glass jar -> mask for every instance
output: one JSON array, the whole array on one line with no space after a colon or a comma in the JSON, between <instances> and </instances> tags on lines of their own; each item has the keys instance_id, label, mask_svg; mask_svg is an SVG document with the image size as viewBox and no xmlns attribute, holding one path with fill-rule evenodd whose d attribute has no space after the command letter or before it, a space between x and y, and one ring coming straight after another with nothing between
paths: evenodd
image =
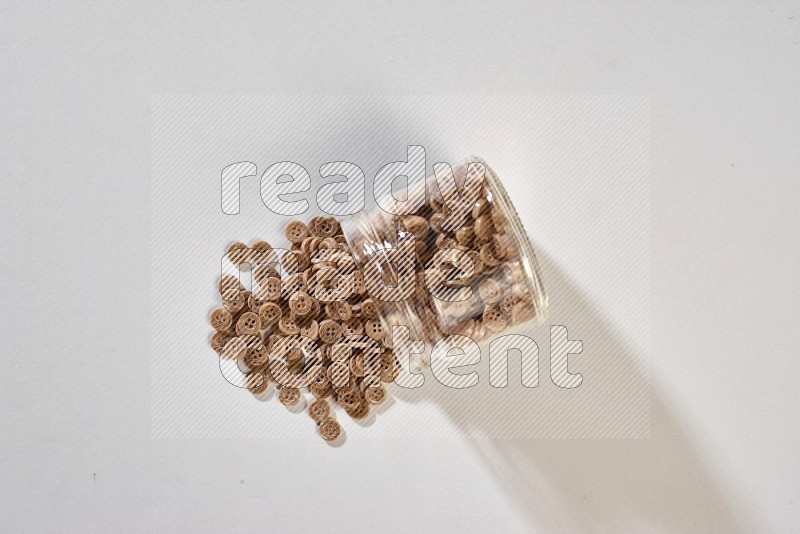
<instances>
[{"instance_id":1,"label":"glass jar","mask_svg":"<svg viewBox=\"0 0 800 534\"><path fill-rule=\"evenodd\" d=\"M389 334L395 325L408 327L412 338L431 344L450 334L463 335L479 342L541 322L546 317L548 302L533 249L508 195L498 177L483 159L473 155L454 167L435 165L434 172L419 187L411 188L401 201L393 195L376 199L378 205L343 220L341 225L357 267L361 270L371 295L379 303L381 323Z\"/></svg>"}]
</instances>

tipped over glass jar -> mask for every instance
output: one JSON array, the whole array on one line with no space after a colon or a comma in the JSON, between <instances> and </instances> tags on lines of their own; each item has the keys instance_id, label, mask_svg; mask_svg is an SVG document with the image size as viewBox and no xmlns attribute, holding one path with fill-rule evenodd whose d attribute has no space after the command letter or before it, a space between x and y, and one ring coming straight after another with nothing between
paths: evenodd
<instances>
[{"instance_id":1,"label":"tipped over glass jar","mask_svg":"<svg viewBox=\"0 0 800 534\"><path fill-rule=\"evenodd\" d=\"M406 326L413 339L434 343L443 337L455 334L468 337L476 341L490 340L512 329L516 331L543 321L547 313L548 302L533 249L508 195L496 174L482 158L472 156L452 168L445 164L434 164L434 172L421 183L409 187L405 198L399 199L390 191L381 198L376 198L377 205L341 221L342 230L371 297L379 304L379 319L390 334L393 326Z\"/></svg>"}]
</instances>

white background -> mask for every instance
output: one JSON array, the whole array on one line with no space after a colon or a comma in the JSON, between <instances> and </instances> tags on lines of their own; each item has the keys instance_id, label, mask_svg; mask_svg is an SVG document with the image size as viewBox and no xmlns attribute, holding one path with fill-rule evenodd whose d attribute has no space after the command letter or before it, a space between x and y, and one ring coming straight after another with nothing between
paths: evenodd
<instances>
[{"instance_id":1,"label":"white background","mask_svg":"<svg viewBox=\"0 0 800 534\"><path fill-rule=\"evenodd\" d=\"M0 528L5 531L303 531L333 525L333 531L524 531L787 532L799 525L797 375L798 180L800 163L800 6L796 3L561 3L556 7L525 3L488 7L405 2L378 6L343 2L327 8L304 3L205 3L107 8L85 3L3 5L0 17L2 104L2 322L6 368L1 379ZM652 423L650 440L350 440L342 449L321 448L318 440L153 440L150 436L150 95L162 93L279 94L640 94L651 98L651 296Z\"/></svg>"}]
</instances>

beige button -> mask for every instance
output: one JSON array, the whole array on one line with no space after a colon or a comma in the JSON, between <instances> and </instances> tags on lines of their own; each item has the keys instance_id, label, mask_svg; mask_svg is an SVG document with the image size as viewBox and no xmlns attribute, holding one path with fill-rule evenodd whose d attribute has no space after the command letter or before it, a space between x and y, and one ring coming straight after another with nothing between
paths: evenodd
<instances>
[{"instance_id":1,"label":"beige button","mask_svg":"<svg viewBox=\"0 0 800 534\"><path fill-rule=\"evenodd\" d=\"M364 354L358 354L351 357L349 361L349 365L350 371L353 375L359 378L365 376L365 358Z\"/></svg>"},{"instance_id":2,"label":"beige button","mask_svg":"<svg viewBox=\"0 0 800 534\"><path fill-rule=\"evenodd\" d=\"M239 337L234 337L229 339L222 349L221 355L224 359L233 360L237 360L244 357L248 350L247 344L243 338Z\"/></svg>"},{"instance_id":3,"label":"beige button","mask_svg":"<svg viewBox=\"0 0 800 534\"><path fill-rule=\"evenodd\" d=\"M337 394L337 400L340 405L347 410L354 409L361 403L361 399L357 391L354 389L352 390L342 391Z\"/></svg>"},{"instance_id":4,"label":"beige button","mask_svg":"<svg viewBox=\"0 0 800 534\"><path fill-rule=\"evenodd\" d=\"M338 249L338 244L335 239L331 237L328 237L323 239L319 246L320 250L327 249L332 249L330 250Z\"/></svg>"},{"instance_id":5,"label":"beige button","mask_svg":"<svg viewBox=\"0 0 800 534\"><path fill-rule=\"evenodd\" d=\"M210 323L217 331L222 332L229 331L233 323L233 316L229 311L223 308L218 308L213 311L210 316Z\"/></svg>"},{"instance_id":6,"label":"beige button","mask_svg":"<svg viewBox=\"0 0 800 534\"><path fill-rule=\"evenodd\" d=\"M245 307L247 303L246 298L243 293L238 293L232 296L228 299L223 299L222 303L223 307L234 315L241 311Z\"/></svg>"},{"instance_id":7,"label":"beige button","mask_svg":"<svg viewBox=\"0 0 800 534\"><path fill-rule=\"evenodd\" d=\"M440 249L444 249L455 248L458 244L456 240L450 237L445 234L439 234L436 238L435 243L436 247Z\"/></svg>"},{"instance_id":8,"label":"beige button","mask_svg":"<svg viewBox=\"0 0 800 534\"><path fill-rule=\"evenodd\" d=\"M366 402L372 405L378 405L384 402L386 398L386 389L381 385L374 385L369 387L364 390L364 395Z\"/></svg>"},{"instance_id":9,"label":"beige button","mask_svg":"<svg viewBox=\"0 0 800 534\"><path fill-rule=\"evenodd\" d=\"M370 405L363 401L359 401L359 403L353 407L349 409L345 408L347 412L350 417L356 420L360 420L366 418L369 414L370 409Z\"/></svg>"},{"instance_id":10,"label":"beige button","mask_svg":"<svg viewBox=\"0 0 800 534\"><path fill-rule=\"evenodd\" d=\"M318 399L324 399L330 396L333 392L333 385L329 382L321 385L319 384L311 384L309 388L313 396Z\"/></svg>"},{"instance_id":11,"label":"beige button","mask_svg":"<svg viewBox=\"0 0 800 534\"><path fill-rule=\"evenodd\" d=\"M335 361L327 368L327 378L334 387L344 387L349 384L349 381L351 376L349 366L346 361Z\"/></svg>"},{"instance_id":12,"label":"beige button","mask_svg":"<svg viewBox=\"0 0 800 534\"><path fill-rule=\"evenodd\" d=\"M257 395L264 392L267 388L269 383L268 379L260 372L251 372L245 376L245 386L252 394Z\"/></svg>"},{"instance_id":13,"label":"beige button","mask_svg":"<svg viewBox=\"0 0 800 534\"><path fill-rule=\"evenodd\" d=\"M262 305L269 301L269 293L262 289L258 289L250 294L248 298L248 310L258 313Z\"/></svg>"},{"instance_id":14,"label":"beige button","mask_svg":"<svg viewBox=\"0 0 800 534\"><path fill-rule=\"evenodd\" d=\"M316 221L315 228L316 232L322 237L327 238L333 237L339 229L339 223L334 218L330 217L322 217Z\"/></svg>"},{"instance_id":15,"label":"beige button","mask_svg":"<svg viewBox=\"0 0 800 534\"><path fill-rule=\"evenodd\" d=\"M442 233L442 225L447 217L441 213L434 213L430 219L430 229L437 233Z\"/></svg>"},{"instance_id":16,"label":"beige button","mask_svg":"<svg viewBox=\"0 0 800 534\"><path fill-rule=\"evenodd\" d=\"M266 299L272 301L276 301L280 298L281 294L281 279L277 277L269 276L261 286L260 292L263 293Z\"/></svg>"},{"instance_id":17,"label":"beige button","mask_svg":"<svg viewBox=\"0 0 800 534\"><path fill-rule=\"evenodd\" d=\"M262 240L257 240L252 243L250 248L257 251L262 252L268 252L272 250L272 246L266 241Z\"/></svg>"},{"instance_id":18,"label":"beige button","mask_svg":"<svg viewBox=\"0 0 800 534\"><path fill-rule=\"evenodd\" d=\"M364 329L363 324L360 319L356 317L352 317L352 318L343 323L342 326L343 335L348 336L355 336L364 334Z\"/></svg>"},{"instance_id":19,"label":"beige button","mask_svg":"<svg viewBox=\"0 0 800 534\"><path fill-rule=\"evenodd\" d=\"M248 311L241 314L236 324L236 333L239 335L253 335L257 334L261 328L259 315L251 311Z\"/></svg>"},{"instance_id":20,"label":"beige button","mask_svg":"<svg viewBox=\"0 0 800 534\"><path fill-rule=\"evenodd\" d=\"M385 333L382 324L379 320L375 319L371 319L366 322L364 326L366 334L373 339L380 340L384 337Z\"/></svg>"},{"instance_id":21,"label":"beige button","mask_svg":"<svg viewBox=\"0 0 800 534\"><path fill-rule=\"evenodd\" d=\"M308 235L308 229L306 225L300 221L292 221L286 226L285 230L285 234L288 240L293 243L301 243Z\"/></svg>"},{"instance_id":22,"label":"beige button","mask_svg":"<svg viewBox=\"0 0 800 534\"><path fill-rule=\"evenodd\" d=\"M265 302L259 309L259 318L263 327L269 326L279 321L282 315L281 307L277 303L271 302Z\"/></svg>"},{"instance_id":23,"label":"beige button","mask_svg":"<svg viewBox=\"0 0 800 534\"><path fill-rule=\"evenodd\" d=\"M514 305L517 301L517 298L513 295L505 295L499 303L498 308L507 316L509 316Z\"/></svg>"},{"instance_id":24,"label":"beige button","mask_svg":"<svg viewBox=\"0 0 800 534\"><path fill-rule=\"evenodd\" d=\"M491 236L494 230L491 218L487 215L484 214L475 219L474 230L476 237L482 241L488 240Z\"/></svg>"},{"instance_id":25,"label":"beige button","mask_svg":"<svg viewBox=\"0 0 800 534\"><path fill-rule=\"evenodd\" d=\"M415 215L409 215L402 217L402 222L406 230L414 235L418 239L422 239L426 237L429 229L429 223L425 218Z\"/></svg>"},{"instance_id":26,"label":"beige button","mask_svg":"<svg viewBox=\"0 0 800 534\"><path fill-rule=\"evenodd\" d=\"M299 326L295 320L288 316L283 315L278 322L278 327L281 333L288 336L296 335L300 332Z\"/></svg>"},{"instance_id":27,"label":"beige button","mask_svg":"<svg viewBox=\"0 0 800 534\"><path fill-rule=\"evenodd\" d=\"M471 226L467 226L458 230L455 234L456 241L461 245L469 246L472 242L475 236L474 228Z\"/></svg>"},{"instance_id":28,"label":"beige button","mask_svg":"<svg viewBox=\"0 0 800 534\"><path fill-rule=\"evenodd\" d=\"M313 307L312 303L312 299L309 294L304 291L298 291L290 296L288 306L296 315L305 315L310 313Z\"/></svg>"},{"instance_id":29,"label":"beige button","mask_svg":"<svg viewBox=\"0 0 800 534\"><path fill-rule=\"evenodd\" d=\"M278 398L281 403L288 407L297 405L299 402L301 397L301 393L299 389L295 388L285 387L280 387L278 394Z\"/></svg>"},{"instance_id":30,"label":"beige button","mask_svg":"<svg viewBox=\"0 0 800 534\"><path fill-rule=\"evenodd\" d=\"M267 363L269 353L264 350L258 350L248 349L244 357L244 361L247 366L250 370L255 370L260 368Z\"/></svg>"},{"instance_id":31,"label":"beige button","mask_svg":"<svg viewBox=\"0 0 800 534\"><path fill-rule=\"evenodd\" d=\"M483 197L478 199L472 210L472 215L473 219L476 219L482 215L488 212L491 206L490 201L485 197Z\"/></svg>"},{"instance_id":32,"label":"beige button","mask_svg":"<svg viewBox=\"0 0 800 534\"><path fill-rule=\"evenodd\" d=\"M221 353L226 344L231 338L231 336L223 332L215 332L211 337L210 343L213 350L219 354Z\"/></svg>"},{"instance_id":33,"label":"beige button","mask_svg":"<svg viewBox=\"0 0 800 534\"><path fill-rule=\"evenodd\" d=\"M218 284L218 288L219 292L223 297L227 294L237 294L244 289L237 276L231 275L224 275L220 277Z\"/></svg>"},{"instance_id":34,"label":"beige button","mask_svg":"<svg viewBox=\"0 0 800 534\"><path fill-rule=\"evenodd\" d=\"M318 399L310 403L308 410L309 415L315 422L319 423L330 416L331 408L329 404L326 400L322 399Z\"/></svg>"},{"instance_id":35,"label":"beige button","mask_svg":"<svg viewBox=\"0 0 800 534\"><path fill-rule=\"evenodd\" d=\"M378 307L375 301L371 298L367 298L362 302L361 307L361 315L365 318L369 319L373 319L377 318L378 314Z\"/></svg>"},{"instance_id":36,"label":"beige button","mask_svg":"<svg viewBox=\"0 0 800 534\"><path fill-rule=\"evenodd\" d=\"M247 261L249 252L249 248L246 244L239 242L235 242L228 246L227 252L227 256L230 262L234 265L239 265Z\"/></svg>"},{"instance_id":37,"label":"beige button","mask_svg":"<svg viewBox=\"0 0 800 534\"><path fill-rule=\"evenodd\" d=\"M507 319L501 310L495 307L486 308L483 313L483 324L490 330L494 332L499 332L506 328L507 323Z\"/></svg>"},{"instance_id":38,"label":"beige button","mask_svg":"<svg viewBox=\"0 0 800 534\"><path fill-rule=\"evenodd\" d=\"M342 429L339 423L333 419L329 418L321 421L318 428L321 437L326 441L333 441L339 438L342 432Z\"/></svg>"},{"instance_id":39,"label":"beige button","mask_svg":"<svg viewBox=\"0 0 800 534\"><path fill-rule=\"evenodd\" d=\"M501 263L501 259L495 256L493 248L491 244L487 243L481 246L480 253L480 257L482 261L486 266L491 267L495 267Z\"/></svg>"},{"instance_id":40,"label":"beige button","mask_svg":"<svg viewBox=\"0 0 800 534\"><path fill-rule=\"evenodd\" d=\"M310 220L307 225L308 228L311 235L318 236L317 225L321 219L325 217L317 216L313 216Z\"/></svg>"},{"instance_id":41,"label":"beige button","mask_svg":"<svg viewBox=\"0 0 800 534\"><path fill-rule=\"evenodd\" d=\"M487 304L492 305L498 302L502 297L502 291L498 282L490 278L482 280L479 284L478 291L481 299Z\"/></svg>"},{"instance_id":42,"label":"beige button","mask_svg":"<svg viewBox=\"0 0 800 534\"><path fill-rule=\"evenodd\" d=\"M516 324L520 322L535 317L535 310L531 304L527 302L521 301L514 305L511 311L511 317L512 323Z\"/></svg>"},{"instance_id":43,"label":"beige button","mask_svg":"<svg viewBox=\"0 0 800 534\"><path fill-rule=\"evenodd\" d=\"M348 302L342 301L337 301L333 303L333 310L337 317L341 321L346 321L350 319L353 315L352 308Z\"/></svg>"},{"instance_id":44,"label":"beige button","mask_svg":"<svg viewBox=\"0 0 800 534\"><path fill-rule=\"evenodd\" d=\"M314 252L318 249L319 243L321 243L321 238L314 236L309 236L302 241L301 246L302 251L310 256Z\"/></svg>"},{"instance_id":45,"label":"beige button","mask_svg":"<svg viewBox=\"0 0 800 534\"><path fill-rule=\"evenodd\" d=\"M316 340L318 338L319 328L319 323L315 320L312 319L308 321L303 323L300 328L300 334L312 340Z\"/></svg>"},{"instance_id":46,"label":"beige button","mask_svg":"<svg viewBox=\"0 0 800 534\"><path fill-rule=\"evenodd\" d=\"M319 335L321 340L326 343L333 343L341 337L342 333L342 329L340 325L331 319L326 319L319 324Z\"/></svg>"}]
</instances>

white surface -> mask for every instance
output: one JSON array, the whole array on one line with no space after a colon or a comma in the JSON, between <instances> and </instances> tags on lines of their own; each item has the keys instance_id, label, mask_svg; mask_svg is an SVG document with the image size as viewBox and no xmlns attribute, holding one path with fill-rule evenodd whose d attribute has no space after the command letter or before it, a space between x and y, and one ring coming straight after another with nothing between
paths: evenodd
<instances>
[{"instance_id":1,"label":"white surface","mask_svg":"<svg viewBox=\"0 0 800 534\"><path fill-rule=\"evenodd\" d=\"M800 166L800 9L797 3L613 4L573 3L551 7L519 3L502 7L427 6L407 2L380 8L341 3L330 9L301 5L186 4L108 9L90 5L3 5L0 41L3 92L2 115L2 319L6 371L2 376L0 521L3 531L303 531L333 523L337 530L528 531L787 532L798 525L797 341L798 204L796 183ZM316 440L150 440L149 253L150 96L154 93L238 93L649 94L652 108L651 285L653 418L651 439L631 441L351 441L341 449L321 448Z\"/></svg>"}]
</instances>

